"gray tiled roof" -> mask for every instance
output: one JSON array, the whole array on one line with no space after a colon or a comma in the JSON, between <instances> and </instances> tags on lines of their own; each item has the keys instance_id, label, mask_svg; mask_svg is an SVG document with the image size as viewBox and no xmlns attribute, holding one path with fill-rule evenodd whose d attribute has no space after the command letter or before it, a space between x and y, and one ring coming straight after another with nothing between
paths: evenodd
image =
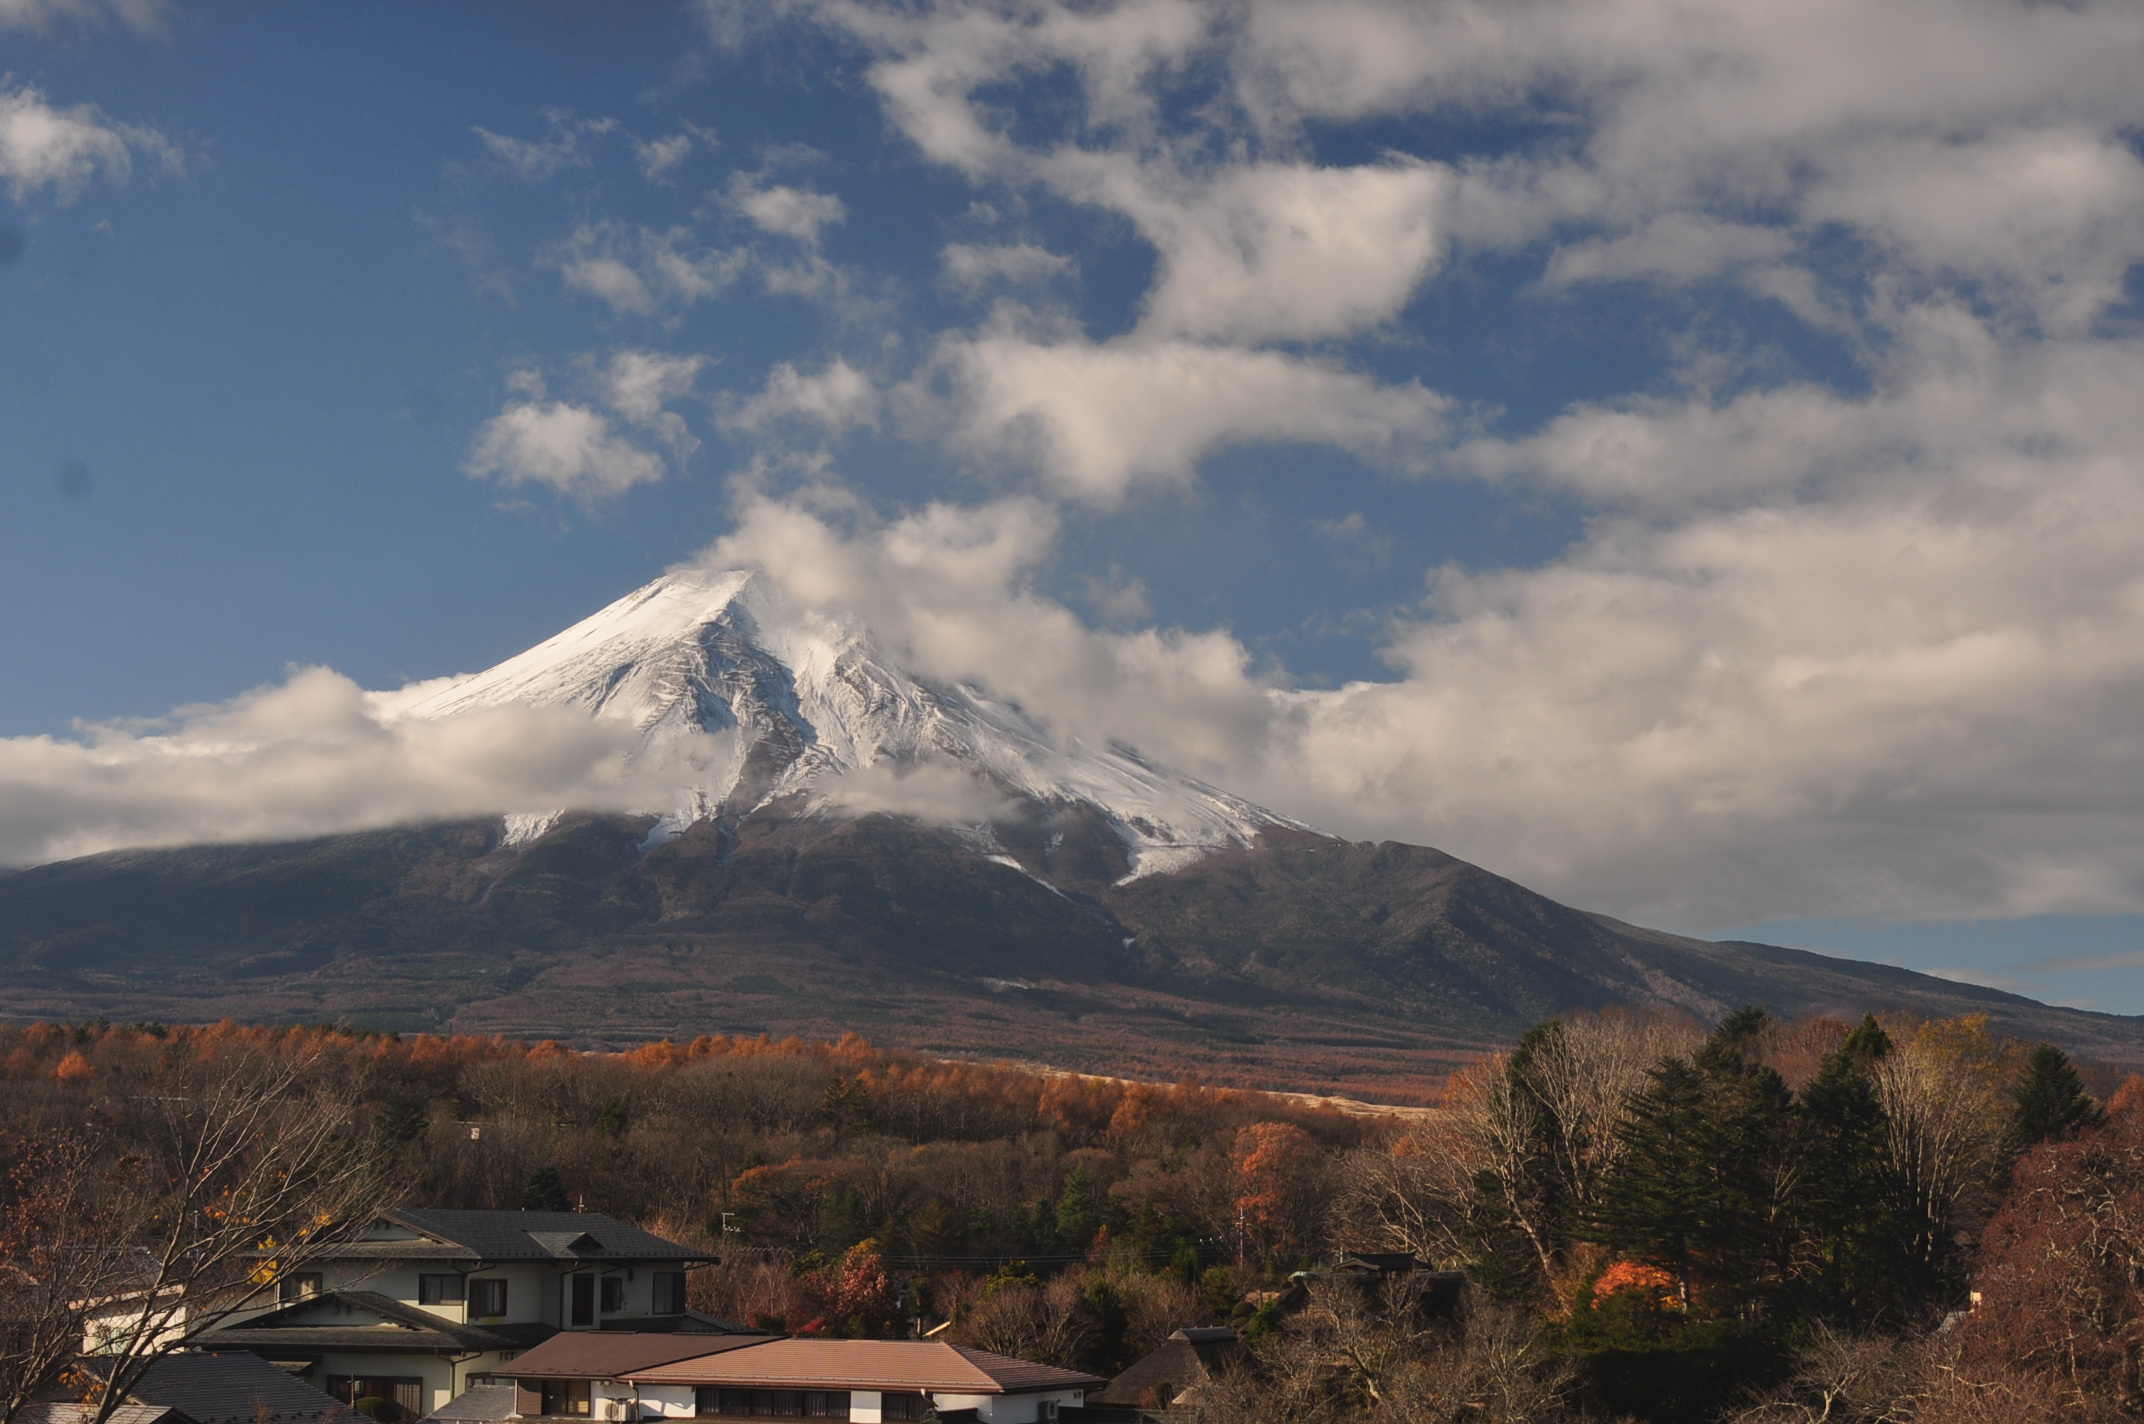
<instances>
[{"instance_id":1,"label":"gray tiled roof","mask_svg":"<svg viewBox=\"0 0 2144 1424\"><path fill-rule=\"evenodd\" d=\"M514 1416L517 1406L517 1391L513 1384L475 1386L425 1416L425 1424L497 1424Z\"/></svg>"},{"instance_id":2,"label":"gray tiled roof","mask_svg":"<svg viewBox=\"0 0 2144 1424\"><path fill-rule=\"evenodd\" d=\"M13 1424L86 1424L93 1413L93 1407L73 1402L31 1402L23 1405L13 1417ZM192 1424L183 1413L167 1406L128 1402L116 1406L107 1424Z\"/></svg>"},{"instance_id":3,"label":"gray tiled roof","mask_svg":"<svg viewBox=\"0 0 2144 1424\"><path fill-rule=\"evenodd\" d=\"M456 1246L475 1258L490 1261L527 1260L565 1260L702 1261L712 1259L708 1252L683 1246L600 1214L567 1212L399 1209L381 1213L385 1219ZM383 1255L403 1255L402 1243L352 1243L343 1250L354 1255L361 1249Z\"/></svg>"},{"instance_id":4,"label":"gray tiled roof","mask_svg":"<svg viewBox=\"0 0 2144 1424\"><path fill-rule=\"evenodd\" d=\"M1245 1356L1236 1332L1222 1326L1177 1330L1156 1349L1113 1378L1107 1388L1089 1397L1089 1403L1133 1405L1144 1404L1148 1390L1165 1386L1171 1399L1189 1388L1208 1382Z\"/></svg>"},{"instance_id":5,"label":"gray tiled roof","mask_svg":"<svg viewBox=\"0 0 2144 1424\"><path fill-rule=\"evenodd\" d=\"M176 1409L198 1424L251 1424L255 1421L273 1421L277 1424L315 1424L347 1413L339 1402L257 1355L242 1350L213 1353L176 1353L164 1356L149 1367L128 1393L135 1400Z\"/></svg>"},{"instance_id":6,"label":"gray tiled roof","mask_svg":"<svg viewBox=\"0 0 2144 1424\"><path fill-rule=\"evenodd\" d=\"M329 1349L485 1351L517 1349L531 1343L524 1332L459 1324L376 1291L348 1290L322 1293L235 1323L198 1332L189 1342L204 1347L260 1351L280 1357L279 1351L300 1354ZM301 1322L292 1317L319 1313L324 1306L345 1304L400 1328L383 1329L376 1325ZM542 1327L547 1336L553 1327Z\"/></svg>"}]
</instances>

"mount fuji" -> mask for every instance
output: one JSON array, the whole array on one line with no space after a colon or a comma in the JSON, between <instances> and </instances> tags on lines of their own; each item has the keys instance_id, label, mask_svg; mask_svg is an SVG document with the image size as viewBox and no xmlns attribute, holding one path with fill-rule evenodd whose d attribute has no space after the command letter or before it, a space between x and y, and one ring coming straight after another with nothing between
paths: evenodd
<instances>
[{"instance_id":1,"label":"mount fuji","mask_svg":"<svg viewBox=\"0 0 2144 1424\"><path fill-rule=\"evenodd\" d=\"M676 795L669 805L644 808L657 816L651 843L660 843L696 822L740 818L790 797L820 806L844 804L838 784L859 772L888 771L894 779L929 768L971 779L977 804L1003 799L1045 812L1079 806L1100 815L1123 846L1130 878L1181 867L1220 849L1251 846L1268 828L1311 828L1148 762L1127 748L1060 745L1018 709L969 686L926 682L897 667L860 624L793 607L762 573L685 570L667 574L544 642L482 673L374 695L375 709L387 718L434 717L513 703L572 707L637 729L641 757L677 771ZM557 822L554 814L511 818L508 843L533 838ZM966 828L985 853L999 854L988 818L977 815Z\"/></svg>"},{"instance_id":2,"label":"mount fuji","mask_svg":"<svg viewBox=\"0 0 2144 1424\"><path fill-rule=\"evenodd\" d=\"M863 1034L883 1044L950 1054L1027 1057L1074 1069L1423 1100L1450 1067L1556 1013L1631 1004L1710 1017L1752 1001L1783 1014L1985 1013L2000 1031L2057 1042L2104 1063L2144 1065L2144 1020L2056 1008L1989 988L1790 949L1679 937L1584 913L1430 847L1339 840L1113 745L1084 746L981 688L917 676L854 618L797 607L761 573L674 571L491 670L367 695L387 723L521 704L574 709L619 731L647 801L623 812L568 807L279 843L119 851L0 874L0 1017L336 1021L405 1031L492 1032L599 1044L711 1033Z\"/></svg>"}]
</instances>

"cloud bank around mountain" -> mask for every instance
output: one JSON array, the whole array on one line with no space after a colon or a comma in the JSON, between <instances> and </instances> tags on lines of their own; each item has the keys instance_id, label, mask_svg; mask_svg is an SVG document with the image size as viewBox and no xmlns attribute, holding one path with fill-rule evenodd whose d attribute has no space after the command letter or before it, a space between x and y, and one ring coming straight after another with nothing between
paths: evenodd
<instances>
[{"instance_id":1,"label":"cloud bank around mountain","mask_svg":"<svg viewBox=\"0 0 2144 1424\"><path fill-rule=\"evenodd\" d=\"M541 815L565 806L625 811L657 803L670 778L662 760L629 757L638 746L638 731L553 708L511 707L434 719L389 718L355 682L327 668L295 668L282 683L251 690L223 703L185 708L157 721L85 725L74 738L17 737L0 742L0 864L32 864L117 848L286 839L442 819L499 814Z\"/></svg>"}]
</instances>

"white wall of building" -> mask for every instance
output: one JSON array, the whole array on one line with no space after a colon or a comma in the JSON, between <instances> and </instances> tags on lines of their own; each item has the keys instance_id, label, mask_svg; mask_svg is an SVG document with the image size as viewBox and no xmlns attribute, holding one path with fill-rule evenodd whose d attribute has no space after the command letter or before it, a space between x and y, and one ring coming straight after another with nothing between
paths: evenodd
<instances>
[{"instance_id":1,"label":"white wall of building","mask_svg":"<svg viewBox=\"0 0 2144 1424\"><path fill-rule=\"evenodd\" d=\"M1043 1402L1054 1401L1063 1407L1075 1407L1081 1404L1084 1392L1079 1390L1007 1395L961 1395L933 1392L932 1399L941 1411L974 1408L983 1424L1031 1424L1044 1416Z\"/></svg>"}]
</instances>

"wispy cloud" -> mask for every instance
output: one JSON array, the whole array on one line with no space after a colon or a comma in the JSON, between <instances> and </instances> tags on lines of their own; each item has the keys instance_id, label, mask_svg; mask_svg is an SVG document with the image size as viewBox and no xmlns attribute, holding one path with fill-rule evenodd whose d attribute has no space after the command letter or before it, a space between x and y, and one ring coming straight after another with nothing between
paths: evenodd
<instances>
[{"instance_id":1,"label":"wispy cloud","mask_svg":"<svg viewBox=\"0 0 2144 1424\"><path fill-rule=\"evenodd\" d=\"M591 140L609 134L618 127L614 120L607 118L577 119L569 112L552 109L544 114L548 132L543 138L527 139L501 134L479 127L473 130L492 157L525 180L542 181L569 167L585 167L591 163Z\"/></svg>"},{"instance_id":2,"label":"wispy cloud","mask_svg":"<svg viewBox=\"0 0 2144 1424\"><path fill-rule=\"evenodd\" d=\"M164 0L0 0L0 30L16 29L48 33L66 26L91 27L114 21L141 34L159 34L166 28L171 8Z\"/></svg>"},{"instance_id":3,"label":"wispy cloud","mask_svg":"<svg viewBox=\"0 0 2144 1424\"><path fill-rule=\"evenodd\" d=\"M99 177L120 185L129 180L137 154L151 160L168 172L182 171L182 151L154 128L112 121L93 105L56 106L42 91L32 86L12 86L0 79L0 177L17 203L49 189L62 203L73 200L87 184Z\"/></svg>"}]
</instances>

